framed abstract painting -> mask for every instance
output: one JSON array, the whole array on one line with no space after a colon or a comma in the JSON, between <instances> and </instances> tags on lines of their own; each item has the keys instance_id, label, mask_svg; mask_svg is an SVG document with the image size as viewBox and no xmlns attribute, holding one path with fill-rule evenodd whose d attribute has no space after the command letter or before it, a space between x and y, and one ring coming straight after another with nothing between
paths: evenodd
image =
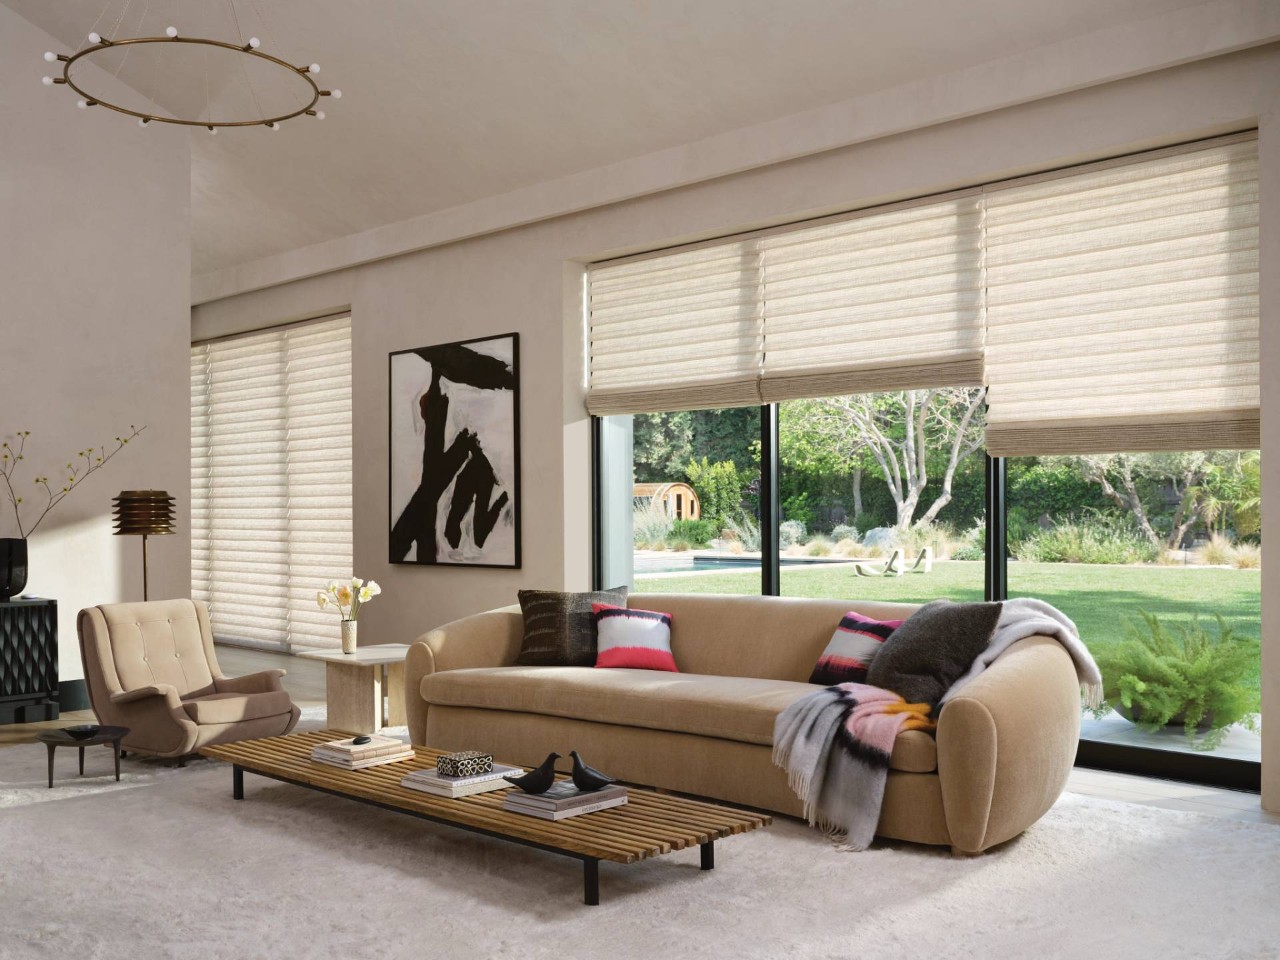
<instances>
[{"instance_id":1,"label":"framed abstract painting","mask_svg":"<svg viewBox=\"0 0 1280 960\"><path fill-rule=\"evenodd\" d=\"M521 567L518 333L394 352L389 355L389 562L396 563L514 568Z\"/></svg>"}]
</instances>

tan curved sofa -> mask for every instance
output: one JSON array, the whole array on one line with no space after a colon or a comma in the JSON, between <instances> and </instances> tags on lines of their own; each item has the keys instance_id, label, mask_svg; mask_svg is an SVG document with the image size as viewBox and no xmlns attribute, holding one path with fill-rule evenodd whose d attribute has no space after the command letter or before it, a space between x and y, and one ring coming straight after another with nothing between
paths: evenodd
<instances>
[{"instance_id":1,"label":"tan curved sofa","mask_svg":"<svg viewBox=\"0 0 1280 960\"><path fill-rule=\"evenodd\" d=\"M512 666L521 645L522 619L519 607L508 607L461 619L423 635L407 653L405 686L409 727L413 743L443 749L482 748L505 760L528 765L540 762L549 751L578 750L591 764L629 781L798 816L802 807L770 756L776 714L797 698L815 690L806 680L843 613L851 609L878 619L903 618L915 605L716 595L634 595L628 605L672 614L672 648L681 674L638 670ZM920 730L901 733L895 744L878 833L887 838L950 846L957 852L973 854L1015 837L1041 817L1059 797L1074 761L1080 722L1079 688L1071 659L1055 640L1035 636L1019 642L940 711L936 738Z\"/></svg>"},{"instance_id":2,"label":"tan curved sofa","mask_svg":"<svg viewBox=\"0 0 1280 960\"><path fill-rule=\"evenodd\" d=\"M224 676L216 658L207 608L203 603L186 599L103 605L81 610L77 622L81 652L91 704L100 723L130 728L122 744L127 751L179 761L202 746L286 734L296 725L301 713L281 684L285 671L276 669L234 678Z\"/></svg>"}]
</instances>

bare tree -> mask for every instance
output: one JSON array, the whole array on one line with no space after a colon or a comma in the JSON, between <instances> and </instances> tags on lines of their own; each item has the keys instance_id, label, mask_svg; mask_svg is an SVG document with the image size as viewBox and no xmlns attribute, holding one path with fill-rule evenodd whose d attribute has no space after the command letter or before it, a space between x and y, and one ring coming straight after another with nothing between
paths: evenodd
<instances>
[{"instance_id":1,"label":"bare tree","mask_svg":"<svg viewBox=\"0 0 1280 960\"><path fill-rule=\"evenodd\" d=\"M809 402L800 418L814 434L815 440L828 445L845 463L856 464L864 452L869 452L882 473L896 508L896 526L900 529L931 523L952 498L952 486L957 466L984 444L985 389L950 388L834 397ZM916 514L929 479L931 465L943 464L940 493L917 520Z\"/></svg>"},{"instance_id":2,"label":"bare tree","mask_svg":"<svg viewBox=\"0 0 1280 960\"><path fill-rule=\"evenodd\" d=\"M1116 454L1080 456L1072 459L1079 464L1085 479L1099 485L1104 495L1131 514L1142 533L1154 547L1178 548L1188 531L1202 518L1198 501L1212 462L1209 453L1192 452L1165 454ZM1163 497L1166 490L1177 501L1167 536L1158 532L1151 521L1151 511L1143 498L1143 481L1147 481L1147 498Z\"/></svg>"}]
</instances>

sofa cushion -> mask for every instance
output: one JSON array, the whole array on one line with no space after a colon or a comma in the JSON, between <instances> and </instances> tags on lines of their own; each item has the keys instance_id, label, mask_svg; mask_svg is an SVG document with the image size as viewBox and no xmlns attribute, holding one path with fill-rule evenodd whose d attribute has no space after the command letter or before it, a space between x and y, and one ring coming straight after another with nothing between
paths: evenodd
<instances>
[{"instance_id":1,"label":"sofa cushion","mask_svg":"<svg viewBox=\"0 0 1280 960\"><path fill-rule=\"evenodd\" d=\"M515 663L526 666L593 666L597 655L597 635L592 613L592 604L625 604L628 588L623 586L601 591L576 593L538 590L519 590L518 597L524 620L524 637Z\"/></svg>"},{"instance_id":2,"label":"sofa cushion","mask_svg":"<svg viewBox=\"0 0 1280 960\"><path fill-rule=\"evenodd\" d=\"M198 724L224 724L257 719L291 713L292 702L288 692L280 690L269 692L244 694L236 693L217 693L185 699L182 703L188 716Z\"/></svg>"},{"instance_id":3,"label":"sofa cushion","mask_svg":"<svg viewBox=\"0 0 1280 960\"><path fill-rule=\"evenodd\" d=\"M795 700L818 689L812 684L789 681L673 673L621 668L609 670L567 667L501 667L453 670L427 675L421 682L420 694L429 705L479 708L563 717L579 720L692 734L767 746L772 745L775 717ZM936 768L936 746L932 736L921 731L908 731L898 736L890 767L909 772L930 772Z\"/></svg>"}]
</instances>

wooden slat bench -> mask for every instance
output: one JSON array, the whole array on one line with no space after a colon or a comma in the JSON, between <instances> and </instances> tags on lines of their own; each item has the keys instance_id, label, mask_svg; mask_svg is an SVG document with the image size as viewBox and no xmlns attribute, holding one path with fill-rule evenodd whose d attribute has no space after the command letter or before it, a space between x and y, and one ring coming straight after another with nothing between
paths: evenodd
<instances>
[{"instance_id":1,"label":"wooden slat bench","mask_svg":"<svg viewBox=\"0 0 1280 960\"><path fill-rule=\"evenodd\" d=\"M402 787L399 781L412 770L433 768L440 751L416 747L414 759L351 772L310 760L313 746L346 736L340 731L321 731L202 747L200 754L233 764L233 798L242 800L244 771L439 823L578 859L584 863L584 903L599 904L599 861L628 864L699 844L702 870L714 868L714 841L770 825L771 816L629 787L627 805L554 822L502 810L506 789L458 799L443 798Z\"/></svg>"}]
</instances>

